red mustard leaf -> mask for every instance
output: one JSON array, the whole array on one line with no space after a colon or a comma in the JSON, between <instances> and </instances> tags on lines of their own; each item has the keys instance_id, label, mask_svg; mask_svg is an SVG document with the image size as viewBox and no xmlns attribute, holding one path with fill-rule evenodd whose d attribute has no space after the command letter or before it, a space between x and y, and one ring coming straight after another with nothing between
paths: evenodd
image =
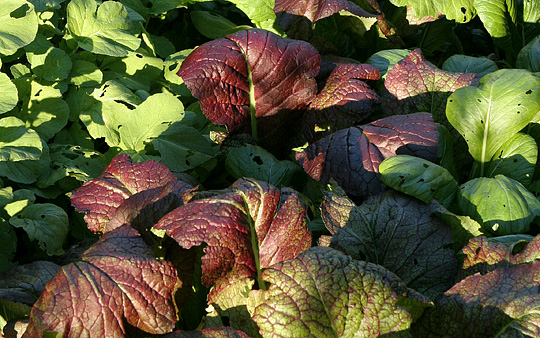
<instances>
[{"instance_id":1,"label":"red mustard leaf","mask_svg":"<svg viewBox=\"0 0 540 338\"><path fill-rule=\"evenodd\" d=\"M266 292L266 300L254 309L253 319L258 323L262 337L377 337L387 333L405 330L410 326L412 319L410 314L397 304L399 295L405 297L416 292L409 289L392 273L378 265L354 260L333 248L315 247L306 251L295 258L284 261L263 271L263 279L272 284Z\"/></svg>"},{"instance_id":2,"label":"red mustard leaf","mask_svg":"<svg viewBox=\"0 0 540 338\"><path fill-rule=\"evenodd\" d=\"M310 141L316 139L313 135L316 130L323 130L329 134L334 131L358 124L364 119L372 114L375 104L380 102L379 96L361 79L372 80L376 80L380 78L379 70L373 66L368 64L338 63L330 74L323 89L311 103L308 111L304 117L303 122L305 130L304 133Z\"/></svg>"},{"instance_id":3,"label":"red mustard leaf","mask_svg":"<svg viewBox=\"0 0 540 338\"><path fill-rule=\"evenodd\" d=\"M398 115L384 118L362 126L340 130L310 145L303 151L296 154L296 158L310 176L327 184L332 178L348 193L359 196L365 196L385 190L385 185L381 183L378 171L379 164L386 158L400 154L407 154L424 158L431 161L435 160L438 144L438 135L437 128L430 114L423 113L406 115Z\"/></svg>"},{"instance_id":4,"label":"red mustard leaf","mask_svg":"<svg viewBox=\"0 0 540 338\"><path fill-rule=\"evenodd\" d=\"M337 196L329 192L320 209L325 211L323 218L327 227L334 233L330 246L349 255L355 259L364 260L381 265L394 273L410 287L422 293L431 299L435 299L454 284L458 263L453 251L448 246L452 244L452 229L432 213L440 211L440 206L434 203L429 205L393 190L382 194L370 196L360 206L351 208L349 203L344 203L345 196ZM327 214L347 216L329 218Z\"/></svg>"},{"instance_id":5,"label":"red mustard leaf","mask_svg":"<svg viewBox=\"0 0 540 338\"><path fill-rule=\"evenodd\" d=\"M385 83L385 92L383 96L383 108L389 115L422 112L428 112L433 114L435 121L439 123L446 121L445 108L446 110L446 100L450 94L459 88L478 84L480 75L471 73L455 73L444 71L438 69L423 57L420 49L416 49L391 69L386 76Z\"/></svg>"},{"instance_id":6,"label":"red mustard leaf","mask_svg":"<svg viewBox=\"0 0 540 338\"><path fill-rule=\"evenodd\" d=\"M151 334L164 334L173 330L176 322L176 313L172 301L173 294L180 285L174 266L170 262L156 260L151 249L134 229L128 226L123 226L103 235L97 243L84 253L80 261L64 266L49 282L31 312L29 325L23 337L28 338L41 337L44 331L62 332L63 337L124 337L126 332L123 322L124 318L131 325Z\"/></svg>"},{"instance_id":7,"label":"red mustard leaf","mask_svg":"<svg viewBox=\"0 0 540 338\"><path fill-rule=\"evenodd\" d=\"M257 118L276 116L280 119L287 119L288 112L304 110L317 93L317 86L314 78L319 72L320 56L316 49L306 42L282 38L268 31L257 29L249 29L204 44L197 48L185 59L178 73L192 93L197 98L205 115L214 123L227 125L230 132L234 133L250 127L251 115L250 105L254 106ZM265 127L258 125L259 136L264 137ZM254 102L249 98L253 95Z\"/></svg>"},{"instance_id":8,"label":"red mustard leaf","mask_svg":"<svg viewBox=\"0 0 540 338\"><path fill-rule=\"evenodd\" d=\"M93 180L86 182L72 194L71 199L73 205L78 211L87 213L84 217L89 229L94 232L105 232L113 229L106 229L117 209L130 197L146 190L151 190L151 193L146 193L127 203L128 208L133 210L126 211L124 206L121 210L121 214L117 216L113 228L134 217L138 212L135 208L143 208L149 204L153 194L160 196L167 192L176 192L193 188L188 184L177 181L175 176L162 164L152 161L140 163L133 163L130 157L124 153L115 157L100 176Z\"/></svg>"},{"instance_id":9,"label":"red mustard leaf","mask_svg":"<svg viewBox=\"0 0 540 338\"><path fill-rule=\"evenodd\" d=\"M206 243L205 254L202 258L203 282L206 286L215 285L208 298L210 302L222 290L236 281L257 277L257 261L261 269L282 260L294 257L311 246L311 234L307 228L305 207L297 193L287 188L279 190L269 184L249 179L241 179L233 184L232 191L217 196L193 201L176 209L165 216L155 225L154 229L163 230L185 249Z\"/></svg>"},{"instance_id":10,"label":"red mustard leaf","mask_svg":"<svg viewBox=\"0 0 540 338\"><path fill-rule=\"evenodd\" d=\"M539 313L540 305L540 262L536 261L531 264L524 264L513 267L497 269L484 275L478 273L463 280L446 292L437 302L434 308L426 310L421 318L412 328L412 336L417 337L465 337L469 338L498 337L540 337L540 317Z\"/></svg>"},{"instance_id":11,"label":"red mustard leaf","mask_svg":"<svg viewBox=\"0 0 540 338\"><path fill-rule=\"evenodd\" d=\"M250 338L247 334L241 331L236 330L230 327L222 327L220 328L213 328L205 329L198 331L179 331L168 334L162 338Z\"/></svg>"}]
</instances>

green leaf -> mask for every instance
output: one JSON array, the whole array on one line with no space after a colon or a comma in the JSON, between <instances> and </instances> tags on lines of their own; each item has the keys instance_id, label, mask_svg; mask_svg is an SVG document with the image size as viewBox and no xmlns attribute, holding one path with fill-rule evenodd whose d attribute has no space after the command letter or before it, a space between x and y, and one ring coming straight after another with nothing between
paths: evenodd
<instances>
[{"instance_id":1,"label":"green leaf","mask_svg":"<svg viewBox=\"0 0 540 338\"><path fill-rule=\"evenodd\" d=\"M109 1L102 3L98 8L95 0L72 0L67 7L67 28L79 47L93 53L119 57L126 56L130 51L134 51L139 47L141 42L133 32L133 24L125 7L120 2Z\"/></svg>"},{"instance_id":2,"label":"green leaf","mask_svg":"<svg viewBox=\"0 0 540 338\"><path fill-rule=\"evenodd\" d=\"M69 114L69 108L67 104L63 99L61 91L51 86L42 85L35 81L31 81L29 95L24 97L21 109L17 116L26 122L26 126L35 130L45 140L49 139L67 125Z\"/></svg>"},{"instance_id":3,"label":"green leaf","mask_svg":"<svg viewBox=\"0 0 540 338\"><path fill-rule=\"evenodd\" d=\"M72 61L65 51L59 48L52 47L48 48L44 47L45 48L39 48L31 53L28 53L28 59L31 65L32 72L39 78L49 81L54 82L63 80L67 78L72 67Z\"/></svg>"},{"instance_id":4,"label":"green leaf","mask_svg":"<svg viewBox=\"0 0 540 338\"><path fill-rule=\"evenodd\" d=\"M59 9L62 3L66 1L67 0L29 0L29 2L33 4L35 8L36 12L44 12L53 9Z\"/></svg>"},{"instance_id":5,"label":"green leaf","mask_svg":"<svg viewBox=\"0 0 540 338\"><path fill-rule=\"evenodd\" d=\"M264 29L270 31L279 35L284 35L281 29L276 27L276 17L274 10L275 0L227 0L234 4L243 12L248 16L254 25L258 28Z\"/></svg>"},{"instance_id":6,"label":"green leaf","mask_svg":"<svg viewBox=\"0 0 540 338\"><path fill-rule=\"evenodd\" d=\"M104 137L106 143L111 147L117 147L120 143L120 137L118 129L122 124L126 116L129 116L131 110L124 105L124 104L112 101L98 102L87 109L80 112L80 119L86 127L92 138L96 139Z\"/></svg>"},{"instance_id":7,"label":"green leaf","mask_svg":"<svg viewBox=\"0 0 540 338\"><path fill-rule=\"evenodd\" d=\"M512 50L511 31L512 21L515 22L516 18L515 6L507 6L515 1L503 0L474 0L474 3L477 13L481 20L485 28L494 40L495 44L511 52ZM510 23L508 19L511 19Z\"/></svg>"},{"instance_id":8,"label":"green leaf","mask_svg":"<svg viewBox=\"0 0 540 338\"><path fill-rule=\"evenodd\" d=\"M484 76L477 87L466 87L456 90L448 99L446 114L448 120L453 126L465 139L468 145L469 151L473 158L481 164L480 176L484 176L484 164L492 160L504 143L515 136L523 128L532 121L540 109L540 80L527 71L512 69L504 69Z\"/></svg>"},{"instance_id":9,"label":"green leaf","mask_svg":"<svg viewBox=\"0 0 540 338\"><path fill-rule=\"evenodd\" d=\"M475 57L466 55L456 54L449 57L442 65L442 69L446 71L464 73L475 73L481 76L491 73L499 69L496 63L486 57Z\"/></svg>"},{"instance_id":10,"label":"green leaf","mask_svg":"<svg viewBox=\"0 0 540 338\"><path fill-rule=\"evenodd\" d=\"M35 182L39 176L43 174L48 170L50 159L47 144L41 139L41 146L42 150L41 155L38 159L33 159L14 161L0 161L0 176L4 176L11 180L19 183L30 184Z\"/></svg>"},{"instance_id":11,"label":"green leaf","mask_svg":"<svg viewBox=\"0 0 540 338\"><path fill-rule=\"evenodd\" d=\"M381 75L381 79L385 78L387 73L401 60L409 55L410 51L403 49L389 49L380 51L372 55L366 62L367 63L372 65L379 69Z\"/></svg>"},{"instance_id":12,"label":"green leaf","mask_svg":"<svg viewBox=\"0 0 540 338\"><path fill-rule=\"evenodd\" d=\"M198 31L203 35L211 39L216 39L225 37L227 35L232 34L238 31L248 29L253 27L245 25L239 26L224 17L211 12L205 11L192 11L190 14L193 24Z\"/></svg>"},{"instance_id":13,"label":"green leaf","mask_svg":"<svg viewBox=\"0 0 540 338\"><path fill-rule=\"evenodd\" d=\"M15 265L11 262L15 256L15 252L17 248L17 237L11 225L7 221L0 217L0 272L9 269Z\"/></svg>"},{"instance_id":14,"label":"green leaf","mask_svg":"<svg viewBox=\"0 0 540 338\"><path fill-rule=\"evenodd\" d=\"M379 165L379 171L382 175L381 179L383 183L397 190L415 197L429 204L434 199L447 208L451 206L455 194L458 189L458 183L450 173L444 168L436 164L421 158L407 155L397 155L386 159Z\"/></svg>"},{"instance_id":15,"label":"green leaf","mask_svg":"<svg viewBox=\"0 0 540 338\"><path fill-rule=\"evenodd\" d=\"M519 133L507 140L497 151L494 159L488 163L485 169L485 177L493 177L499 174L515 180L521 183L522 185L527 186L531 183L537 161L538 149L534 138L527 134Z\"/></svg>"},{"instance_id":16,"label":"green leaf","mask_svg":"<svg viewBox=\"0 0 540 338\"><path fill-rule=\"evenodd\" d=\"M16 105L18 101L18 94L16 86L14 85L6 74L0 72L0 114L5 113L13 109Z\"/></svg>"},{"instance_id":17,"label":"green leaf","mask_svg":"<svg viewBox=\"0 0 540 338\"><path fill-rule=\"evenodd\" d=\"M37 240L41 249L45 251L49 255L60 255L64 253L62 246L67 236L69 223L67 213L61 208L54 204L48 203L31 205L22 210L17 216L10 219L10 224L15 227L24 229L31 240Z\"/></svg>"},{"instance_id":18,"label":"green leaf","mask_svg":"<svg viewBox=\"0 0 540 338\"><path fill-rule=\"evenodd\" d=\"M147 55L138 52L136 53L129 53L129 55L110 64L107 68L109 71L105 72L106 79L112 79L133 90L141 90L150 91L152 82L156 80L162 76L163 65L163 61L159 58Z\"/></svg>"},{"instance_id":19,"label":"green leaf","mask_svg":"<svg viewBox=\"0 0 540 338\"><path fill-rule=\"evenodd\" d=\"M10 161L10 162L26 160L38 160L42 153L42 145L39 135L33 130L29 129L25 126L24 122L15 117L7 117L0 119L0 161Z\"/></svg>"},{"instance_id":20,"label":"green leaf","mask_svg":"<svg viewBox=\"0 0 540 338\"><path fill-rule=\"evenodd\" d=\"M523 21L527 23L538 23L539 20L540 22L540 2L533 0L524 0L523 3Z\"/></svg>"},{"instance_id":21,"label":"green leaf","mask_svg":"<svg viewBox=\"0 0 540 338\"><path fill-rule=\"evenodd\" d=\"M38 18L34 10L33 5L25 0L3 0L0 9L0 54L9 55L13 54L18 49L27 45L33 41L36 36L38 28Z\"/></svg>"},{"instance_id":22,"label":"green leaf","mask_svg":"<svg viewBox=\"0 0 540 338\"><path fill-rule=\"evenodd\" d=\"M101 71L94 63L83 60L75 60L72 67L71 71L70 76L71 83L77 86L84 87L96 87L100 86L103 79L103 74Z\"/></svg>"},{"instance_id":23,"label":"green leaf","mask_svg":"<svg viewBox=\"0 0 540 338\"><path fill-rule=\"evenodd\" d=\"M532 72L540 72L540 36L538 36L521 49L517 57L516 66L517 68L521 68L526 69Z\"/></svg>"},{"instance_id":24,"label":"green leaf","mask_svg":"<svg viewBox=\"0 0 540 338\"><path fill-rule=\"evenodd\" d=\"M148 140L156 138L165 131L175 122L179 122L184 117L184 109L180 100L170 94L164 93L159 93L151 96L147 99L135 109L123 116L118 116L118 119L123 121L122 125L118 127L120 139L120 147L125 150L129 149L137 151L143 151Z\"/></svg>"},{"instance_id":25,"label":"green leaf","mask_svg":"<svg viewBox=\"0 0 540 338\"><path fill-rule=\"evenodd\" d=\"M235 178L250 177L266 182L278 187L283 185L290 186L302 178L304 172L298 164L287 160L279 160L265 149L261 147L248 144L238 148L232 148L229 150L225 164L228 172Z\"/></svg>"},{"instance_id":26,"label":"green leaf","mask_svg":"<svg viewBox=\"0 0 540 338\"><path fill-rule=\"evenodd\" d=\"M262 276L271 286L266 292L266 301L256 307L252 318L258 323L262 337L377 337L387 333L400 331L408 329L412 321L411 315L397 304L399 295L407 295L409 291L394 274L378 265L354 260L338 251L323 247L314 247L296 257L277 264L265 270Z\"/></svg>"},{"instance_id":27,"label":"green leaf","mask_svg":"<svg viewBox=\"0 0 540 338\"><path fill-rule=\"evenodd\" d=\"M469 216L477 221L481 224L484 231L497 235L507 235L511 234L524 233L529 230L530 223L536 216L540 215L540 201L522 185L518 182L506 177L502 175L498 175L493 178L477 178L469 181L460 186L460 193L457 197L459 207L465 215Z\"/></svg>"}]
</instances>

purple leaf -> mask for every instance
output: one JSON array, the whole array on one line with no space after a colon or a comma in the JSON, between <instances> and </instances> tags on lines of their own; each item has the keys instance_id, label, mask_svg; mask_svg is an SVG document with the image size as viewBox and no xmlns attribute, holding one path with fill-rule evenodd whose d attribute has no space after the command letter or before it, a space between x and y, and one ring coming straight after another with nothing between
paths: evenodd
<instances>
[{"instance_id":1,"label":"purple leaf","mask_svg":"<svg viewBox=\"0 0 540 338\"><path fill-rule=\"evenodd\" d=\"M455 73L444 71L438 69L424 58L420 49L416 49L391 69L386 76L385 83L385 95L383 95L383 107L388 115L422 112L427 112L433 114L435 121L439 123L446 121L445 109L448 96L457 89L463 87L478 84L480 76L472 73Z\"/></svg>"},{"instance_id":2,"label":"purple leaf","mask_svg":"<svg viewBox=\"0 0 540 338\"><path fill-rule=\"evenodd\" d=\"M416 337L465 337L469 338L494 337L540 337L540 319L538 315L538 311L540 304L540 262L536 261L530 264L523 264L513 267L497 269L484 275L478 273L463 280L446 292L438 301L435 308L426 310L418 322L413 326L412 335Z\"/></svg>"},{"instance_id":3,"label":"purple leaf","mask_svg":"<svg viewBox=\"0 0 540 338\"><path fill-rule=\"evenodd\" d=\"M191 202L174 210L161 219L154 228L160 230L164 230L185 249L206 243L205 254L202 258L203 282L206 286L216 285L209 295L209 302L222 290L232 283L257 276L257 261L261 269L280 261L294 257L311 246L311 235L306 226L306 209L297 193L287 188L278 189L265 183L247 179L240 179L232 185L232 192Z\"/></svg>"},{"instance_id":4,"label":"purple leaf","mask_svg":"<svg viewBox=\"0 0 540 338\"><path fill-rule=\"evenodd\" d=\"M363 80L376 80L380 78L380 73L376 67L366 64L344 63L338 63L330 74L323 89L311 103L308 111L303 120L305 133L308 139L313 141L315 130L323 129L329 134L337 130L345 128L357 124L373 113L374 104L381 102L378 96Z\"/></svg>"},{"instance_id":5,"label":"purple leaf","mask_svg":"<svg viewBox=\"0 0 540 338\"><path fill-rule=\"evenodd\" d=\"M410 314L397 304L398 296L406 297L415 293L404 285L397 276L378 265L354 260L333 248L315 247L306 251L295 258L287 260L271 267L263 272L263 279L272 284L266 292L266 301L255 308L253 319L258 323L262 337L377 337L387 333L405 330L410 326L412 319Z\"/></svg>"},{"instance_id":6,"label":"purple leaf","mask_svg":"<svg viewBox=\"0 0 540 338\"><path fill-rule=\"evenodd\" d=\"M175 176L162 164L152 161L141 163L133 163L128 155L124 154L115 157L100 176L93 180L87 182L75 191L71 197L72 204L78 211L87 213L84 217L89 229L95 233L109 231L118 226L132 221L142 209L171 193L179 194L184 191L192 188L189 184L177 181ZM118 208L120 212L119 215L114 215ZM131 196L135 196L133 200L127 202ZM140 192L143 195L137 196Z\"/></svg>"},{"instance_id":7,"label":"purple leaf","mask_svg":"<svg viewBox=\"0 0 540 338\"><path fill-rule=\"evenodd\" d=\"M446 248L452 244L452 231L448 226L432 214L440 210L440 206L434 203L429 205L393 190L382 194L371 196L357 207L344 196L328 193L321 207L323 219L327 228L333 233L330 246L356 258L381 265L394 273L410 287L422 293L431 299L435 299L452 286L457 270L457 262L453 250Z\"/></svg>"},{"instance_id":8,"label":"purple leaf","mask_svg":"<svg viewBox=\"0 0 540 338\"><path fill-rule=\"evenodd\" d=\"M359 196L365 196L379 192L385 189L385 185L381 183L378 171L379 164L386 158L400 154L407 154L424 158L431 161L435 160L438 144L438 135L437 128L430 114L421 113L406 115L398 115L381 119L357 128L353 127L346 129L340 130L308 146L304 151L296 154L296 158L310 176L327 184L332 178L348 193Z\"/></svg>"},{"instance_id":9,"label":"purple leaf","mask_svg":"<svg viewBox=\"0 0 540 338\"><path fill-rule=\"evenodd\" d=\"M156 260L153 256L152 249L146 245L137 232L129 226L123 226L103 235L97 243L84 253L80 261L64 266L49 283L32 309L28 328L23 337L41 337L44 331L62 332L63 337L124 337L126 333L124 319L131 325L151 334L163 334L173 330L176 322L176 312L171 300L175 290L180 286L176 270L170 262Z\"/></svg>"},{"instance_id":10,"label":"purple leaf","mask_svg":"<svg viewBox=\"0 0 540 338\"><path fill-rule=\"evenodd\" d=\"M249 128L251 120L251 104L255 109L255 115L257 119L273 117L283 120L288 118L288 112L304 110L317 93L317 87L314 77L319 73L320 55L311 45L306 42L282 38L270 32L257 29L243 31L203 44L192 52L184 61L178 73L199 102L204 113L213 123L226 125L232 134ZM264 138L265 126L258 125L259 134ZM276 122L271 119L271 124Z\"/></svg>"}]
</instances>

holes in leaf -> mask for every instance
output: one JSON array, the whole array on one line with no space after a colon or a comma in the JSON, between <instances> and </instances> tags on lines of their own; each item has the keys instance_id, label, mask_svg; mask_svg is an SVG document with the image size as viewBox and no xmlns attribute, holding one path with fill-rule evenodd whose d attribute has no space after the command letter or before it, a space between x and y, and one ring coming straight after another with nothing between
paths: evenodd
<instances>
[{"instance_id":1,"label":"holes in leaf","mask_svg":"<svg viewBox=\"0 0 540 338\"><path fill-rule=\"evenodd\" d=\"M170 64L172 65L169 65L169 71L173 71L176 67L178 65L174 64Z\"/></svg>"},{"instance_id":2,"label":"holes in leaf","mask_svg":"<svg viewBox=\"0 0 540 338\"><path fill-rule=\"evenodd\" d=\"M15 19L19 19L25 17L27 13L30 9L28 5L26 3L10 13L10 17Z\"/></svg>"},{"instance_id":3,"label":"holes in leaf","mask_svg":"<svg viewBox=\"0 0 540 338\"><path fill-rule=\"evenodd\" d=\"M465 7L461 7L461 11L464 15L463 17L463 21L467 21L467 16L465 15L466 13L466 9Z\"/></svg>"},{"instance_id":4,"label":"holes in leaf","mask_svg":"<svg viewBox=\"0 0 540 338\"><path fill-rule=\"evenodd\" d=\"M261 160L260 156L255 156L253 159L253 161L259 165L262 165L263 163L262 158Z\"/></svg>"},{"instance_id":5,"label":"holes in leaf","mask_svg":"<svg viewBox=\"0 0 540 338\"><path fill-rule=\"evenodd\" d=\"M481 99L477 99L477 100L480 104L482 102Z\"/></svg>"},{"instance_id":6,"label":"holes in leaf","mask_svg":"<svg viewBox=\"0 0 540 338\"><path fill-rule=\"evenodd\" d=\"M143 55L138 53L137 52L136 57L142 59L143 57Z\"/></svg>"},{"instance_id":7,"label":"holes in leaf","mask_svg":"<svg viewBox=\"0 0 540 338\"><path fill-rule=\"evenodd\" d=\"M530 95L532 92L532 90L530 89L524 93L527 95Z\"/></svg>"},{"instance_id":8,"label":"holes in leaf","mask_svg":"<svg viewBox=\"0 0 540 338\"><path fill-rule=\"evenodd\" d=\"M40 214L41 219L44 219L46 216L42 214L41 216Z\"/></svg>"},{"instance_id":9,"label":"holes in leaf","mask_svg":"<svg viewBox=\"0 0 540 338\"><path fill-rule=\"evenodd\" d=\"M429 168L429 165L425 163L423 165L424 168Z\"/></svg>"},{"instance_id":10,"label":"holes in leaf","mask_svg":"<svg viewBox=\"0 0 540 338\"><path fill-rule=\"evenodd\" d=\"M421 179L417 182L419 183L424 182L424 179Z\"/></svg>"},{"instance_id":11,"label":"holes in leaf","mask_svg":"<svg viewBox=\"0 0 540 338\"><path fill-rule=\"evenodd\" d=\"M475 254L478 255L480 253L481 249L479 246L477 249L476 247Z\"/></svg>"},{"instance_id":12,"label":"holes in leaf","mask_svg":"<svg viewBox=\"0 0 540 338\"><path fill-rule=\"evenodd\" d=\"M520 114L520 111L517 111L517 114Z\"/></svg>"},{"instance_id":13,"label":"holes in leaf","mask_svg":"<svg viewBox=\"0 0 540 338\"><path fill-rule=\"evenodd\" d=\"M483 120L479 121L482 123L480 124L484 124L484 121Z\"/></svg>"},{"instance_id":14,"label":"holes in leaf","mask_svg":"<svg viewBox=\"0 0 540 338\"><path fill-rule=\"evenodd\" d=\"M504 203L503 205L504 209L506 206Z\"/></svg>"},{"instance_id":15,"label":"holes in leaf","mask_svg":"<svg viewBox=\"0 0 540 338\"><path fill-rule=\"evenodd\" d=\"M187 166L190 166L190 163L188 159L186 159L185 162Z\"/></svg>"},{"instance_id":16,"label":"holes in leaf","mask_svg":"<svg viewBox=\"0 0 540 338\"><path fill-rule=\"evenodd\" d=\"M419 265L419 263L417 259L415 257L413 261L414 265Z\"/></svg>"},{"instance_id":17,"label":"holes in leaf","mask_svg":"<svg viewBox=\"0 0 540 338\"><path fill-rule=\"evenodd\" d=\"M513 163L517 163L519 161L517 159L513 159Z\"/></svg>"},{"instance_id":18,"label":"holes in leaf","mask_svg":"<svg viewBox=\"0 0 540 338\"><path fill-rule=\"evenodd\" d=\"M36 92L37 93L33 95L36 97L40 96L40 95L42 91L42 89L41 89Z\"/></svg>"}]
</instances>

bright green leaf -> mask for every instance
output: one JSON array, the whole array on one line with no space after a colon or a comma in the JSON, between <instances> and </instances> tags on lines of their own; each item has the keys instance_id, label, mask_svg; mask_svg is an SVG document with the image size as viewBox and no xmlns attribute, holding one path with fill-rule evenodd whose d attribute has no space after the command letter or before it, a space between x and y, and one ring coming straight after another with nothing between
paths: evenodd
<instances>
[{"instance_id":1,"label":"bright green leaf","mask_svg":"<svg viewBox=\"0 0 540 338\"><path fill-rule=\"evenodd\" d=\"M41 156L42 148L40 137L34 130L29 129L25 126L24 122L15 117L6 117L1 119L0 120L0 161L8 161L10 162L26 160L36 160Z\"/></svg>"},{"instance_id":2,"label":"bright green leaf","mask_svg":"<svg viewBox=\"0 0 540 338\"><path fill-rule=\"evenodd\" d=\"M35 39L38 28L38 19L34 9L33 5L25 0L2 0L2 3L0 7L0 54L11 55L18 49L27 45Z\"/></svg>"},{"instance_id":3,"label":"bright green leaf","mask_svg":"<svg viewBox=\"0 0 540 338\"><path fill-rule=\"evenodd\" d=\"M41 146L42 150L40 158L34 160L4 161L0 161L0 176L4 176L11 180L19 183L30 184L35 182L37 178L46 172L49 168L50 159L47 144L41 139Z\"/></svg>"},{"instance_id":4,"label":"bright green leaf","mask_svg":"<svg viewBox=\"0 0 540 338\"><path fill-rule=\"evenodd\" d=\"M0 72L0 114L5 113L13 109L16 105L18 101L18 94L16 86L14 85L6 74Z\"/></svg>"},{"instance_id":5,"label":"bright green leaf","mask_svg":"<svg viewBox=\"0 0 540 338\"><path fill-rule=\"evenodd\" d=\"M372 55L366 62L367 63L372 65L379 69L381 76L381 78L385 78L386 74L401 60L409 55L410 51L403 49L389 49L380 51Z\"/></svg>"},{"instance_id":6,"label":"bright green leaf","mask_svg":"<svg viewBox=\"0 0 540 338\"><path fill-rule=\"evenodd\" d=\"M446 114L448 120L459 133L463 136L469 147L469 151L473 158L481 164L480 176L484 175L483 164L492 160L505 141L512 138L523 128L532 121L540 109L540 80L525 70L505 69L484 76L477 87L466 87L456 90L448 99Z\"/></svg>"},{"instance_id":7,"label":"bright green leaf","mask_svg":"<svg viewBox=\"0 0 540 338\"><path fill-rule=\"evenodd\" d=\"M408 6L411 8L412 14L415 18L420 19L427 17L437 18L440 14L444 14L449 19L461 23L465 23L473 19L476 14L474 6L474 0L443 1L437 0L415 0L411 1L407 0L390 0L391 3L397 6Z\"/></svg>"},{"instance_id":8,"label":"bright green leaf","mask_svg":"<svg viewBox=\"0 0 540 338\"><path fill-rule=\"evenodd\" d=\"M45 79L43 80L54 82L66 79L71 71L72 65L72 61L64 50L52 47L47 49L38 49L31 53L28 57L33 73L40 78Z\"/></svg>"},{"instance_id":9,"label":"bright green leaf","mask_svg":"<svg viewBox=\"0 0 540 338\"><path fill-rule=\"evenodd\" d=\"M31 240L37 240L41 249L45 251L50 255L60 255L64 253L62 246L67 236L69 223L67 214L64 210L55 204L47 203L43 204L37 204L31 205L22 210L17 216L10 219L10 223L15 227L24 229Z\"/></svg>"},{"instance_id":10,"label":"bright green leaf","mask_svg":"<svg viewBox=\"0 0 540 338\"><path fill-rule=\"evenodd\" d=\"M109 1L102 3L98 8L95 0L72 0L67 7L67 28L77 43L79 47L93 53L119 57L126 56L129 52L137 49L141 42L132 31L133 25L131 20L125 7L120 2Z\"/></svg>"},{"instance_id":11,"label":"bright green leaf","mask_svg":"<svg viewBox=\"0 0 540 338\"><path fill-rule=\"evenodd\" d=\"M84 87L99 87L103 79L103 74L101 71L94 63L83 60L74 60L70 75L71 83L77 86Z\"/></svg>"},{"instance_id":12,"label":"bright green leaf","mask_svg":"<svg viewBox=\"0 0 540 338\"><path fill-rule=\"evenodd\" d=\"M104 73L106 80L114 80L133 90L144 90L148 92L150 91L150 84L162 76L163 65L163 61L159 58L142 54L143 53L129 53L129 55L112 63L107 67L108 71Z\"/></svg>"},{"instance_id":13,"label":"bright green leaf","mask_svg":"<svg viewBox=\"0 0 540 338\"><path fill-rule=\"evenodd\" d=\"M243 12L248 16L254 25L258 28L264 29L280 35L282 35L282 31L278 28L277 30L275 27L276 16L274 10L275 0L227 0L234 4Z\"/></svg>"},{"instance_id":14,"label":"bright green leaf","mask_svg":"<svg viewBox=\"0 0 540 338\"><path fill-rule=\"evenodd\" d=\"M397 190L415 197L429 204L434 199L447 208L451 206L455 194L458 189L458 183L450 173L444 168L436 164L418 157L406 155L398 155L385 159L379 166L379 171L382 175L381 179L383 183Z\"/></svg>"},{"instance_id":15,"label":"bright green leaf","mask_svg":"<svg viewBox=\"0 0 540 338\"><path fill-rule=\"evenodd\" d=\"M458 204L463 214L470 216L481 224L484 231L498 235L507 235L511 234L524 233L529 230L530 223L536 216L540 215L540 202L537 198L518 182L501 175L498 175L493 178L477 178L464 183L460 188L460 194L458 194Z\"/></svg>"},{"instance_id":16,"label":"bright green leaf","mask_svg":"<svg viewBox=\"0 0 540 338\"><path fill-rule=\"evenodd\" d=\"M87 109L80 112L79 116L92 138L96 139L104 137L106 142L110 147L114 147L120 145L120 138L118 129L120 125L122 125L124 118L130 114L130 110L124 104L112 101L99 102L99 101Z\"/></svg>"}]
</instances>

